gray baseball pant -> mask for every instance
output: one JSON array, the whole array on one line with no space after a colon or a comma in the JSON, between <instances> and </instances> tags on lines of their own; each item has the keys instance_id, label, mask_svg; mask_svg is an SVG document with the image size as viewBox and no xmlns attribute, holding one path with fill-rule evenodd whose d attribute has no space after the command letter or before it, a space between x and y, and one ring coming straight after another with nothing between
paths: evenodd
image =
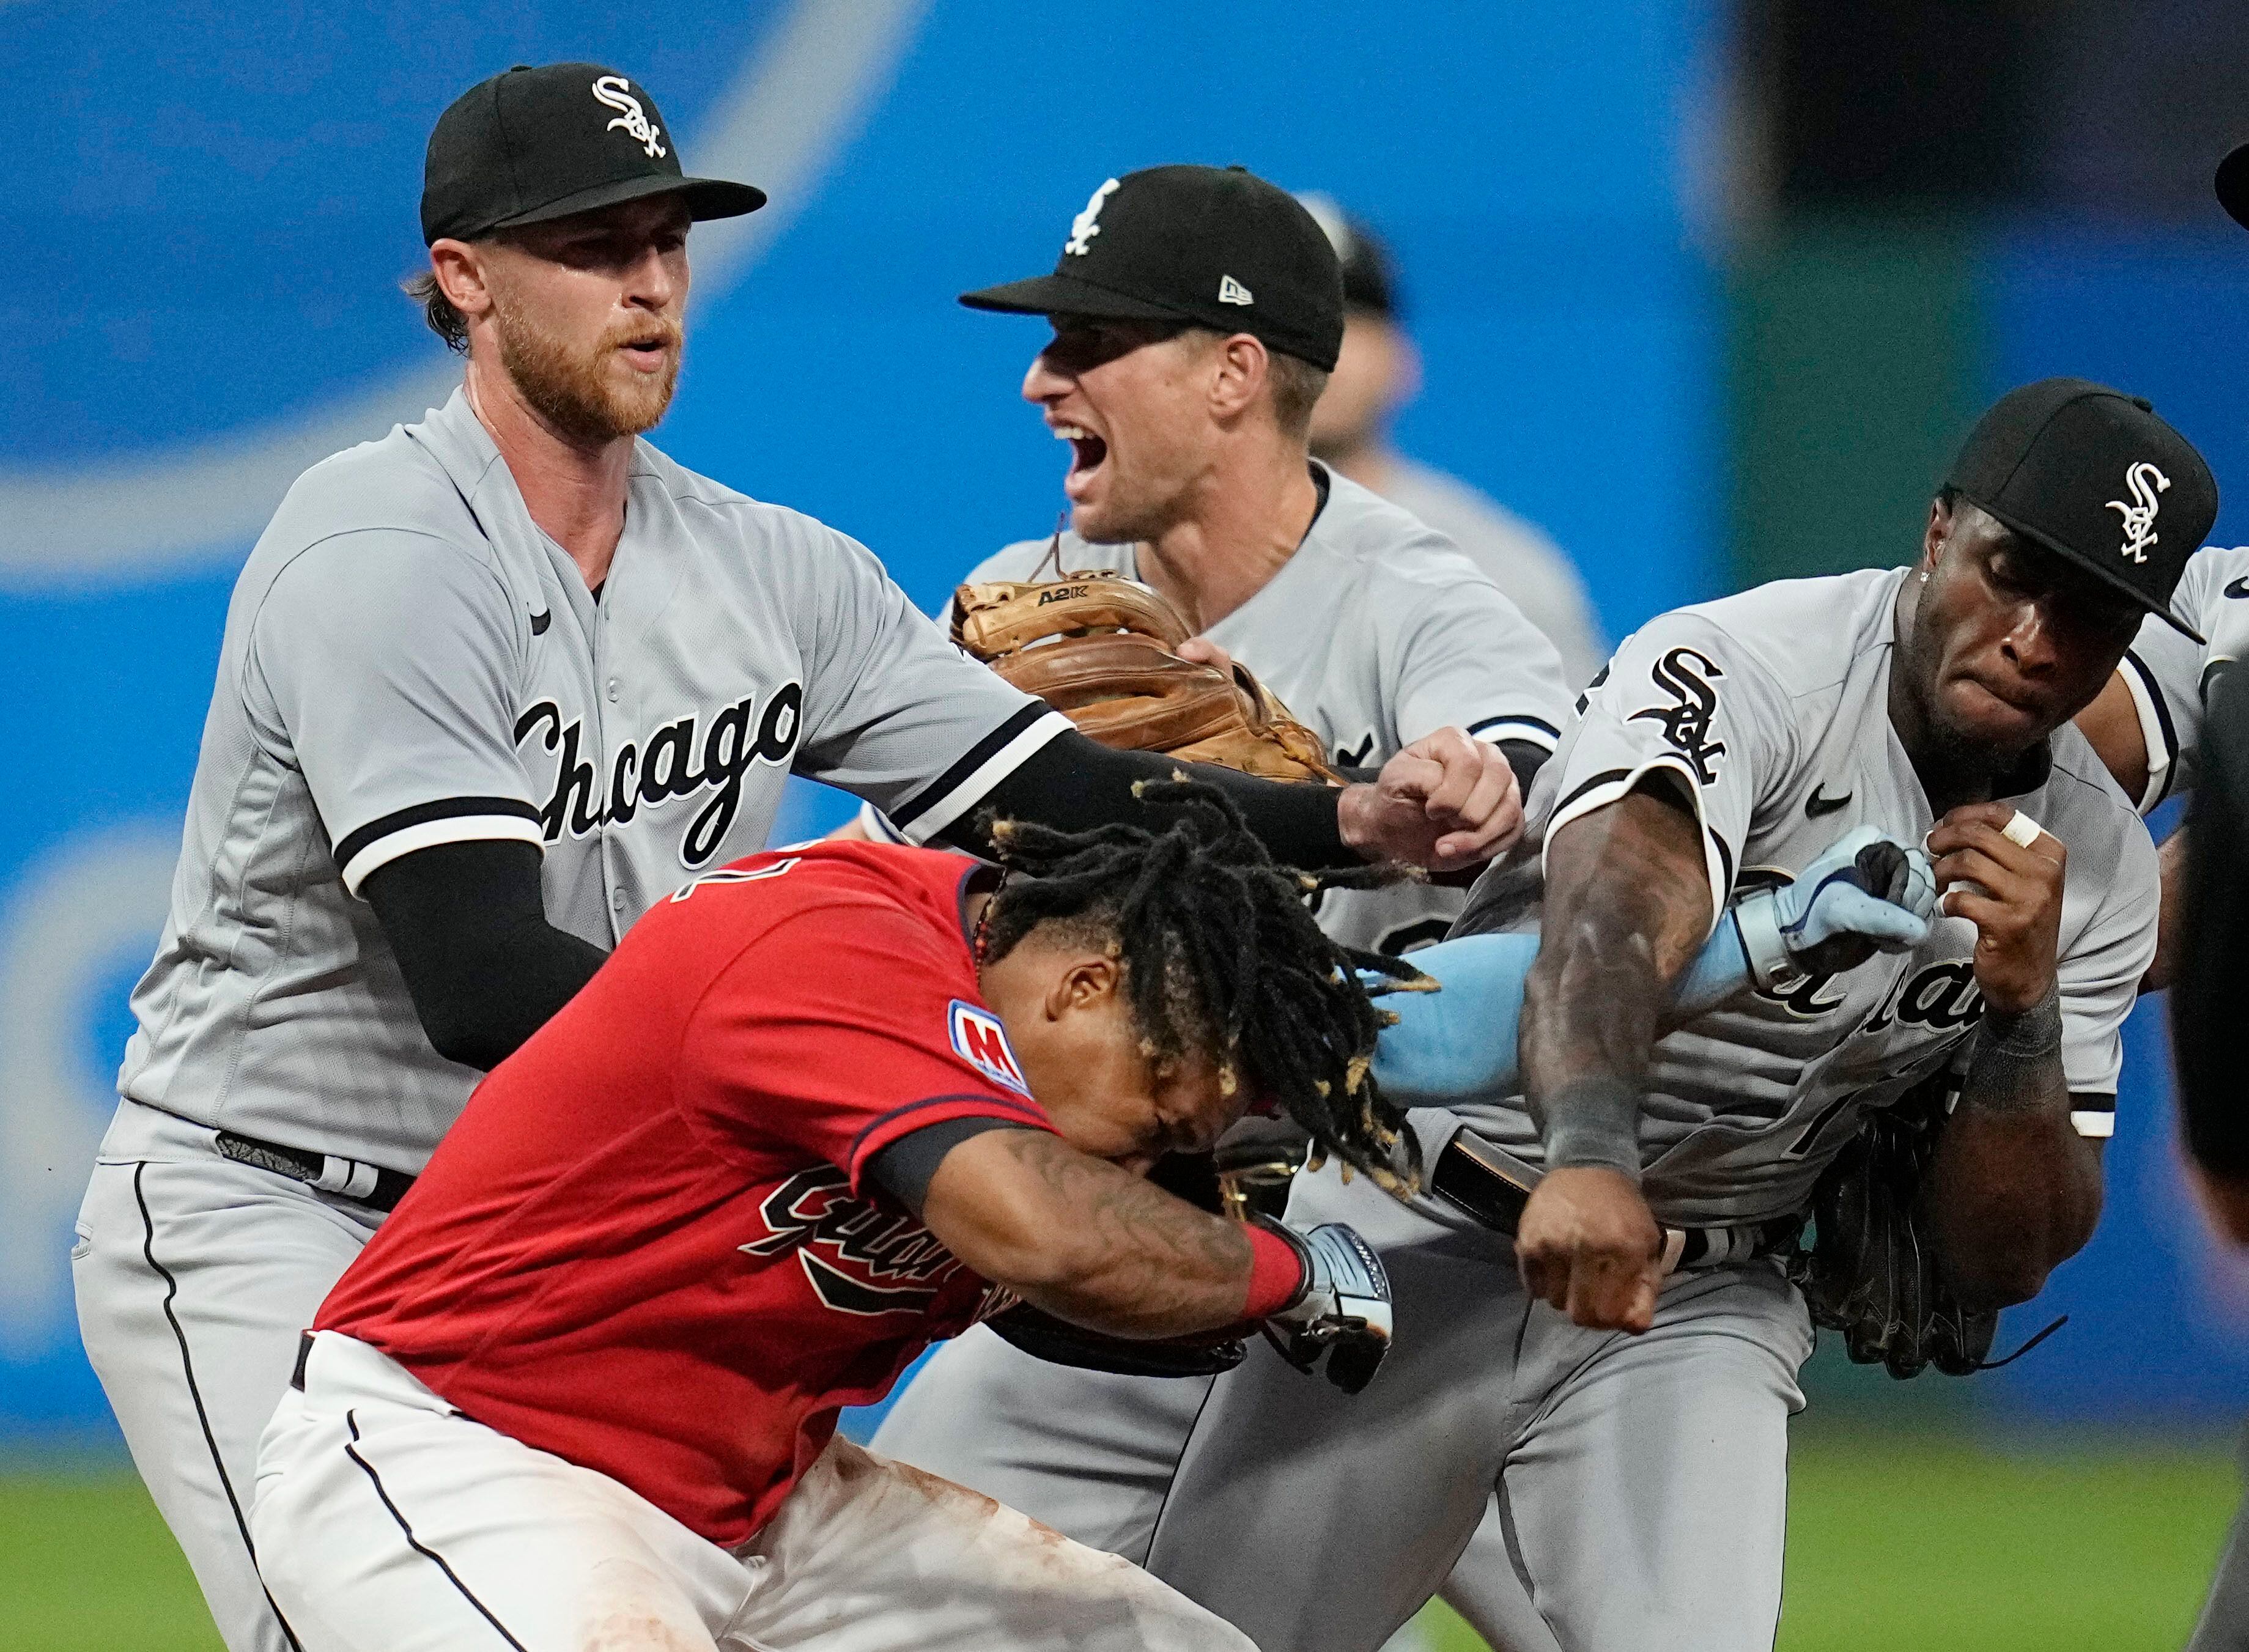
<instances>
[{"instance_id":1,"label":"gray baseball pant","mask_svg":"<svg viewBox=\"0 0 2249 1652\"><path fill-rule=\"evenodd\" d=\"M249 1528L259 1436L285 1391L299 1340L327 1291L374 1233L375 1213L217 1153L212 1131L127 1101L103 1144L79 1215L72 1266L82 1339L141 1476L191 1567L230 1652L292 1652L298 1642L269 1598L257 1568Z\"/></svg>"},{"instance_id":2,"label":"gray baseball pant","mask_svg":"<svg viewBox=\"0 0 2249 1652\"><path fill-rule=\"evenodd\" d=\"M1175 1473L1166 1474L1146 1411L1103 1415L1098 1385L1133 1380L1036 1377L1035 1392L1014 1380L1035 1363L1014 1355L1000 1374L934 1360L878 1439L879 1448L989 1491L1046 1520L1145 1544L1149 1570L1268 1645L1317 1652L1372 1652L1437 1592L1508 1652L1595 1652L1658 1645L1687 1652L1770 1649L1777 1626L1785 1533L1785 1421L1803 1403L1795 1375L1812 1343L1803 1302L1773 1263L1754 1263L1674 1277L1661 1294L1654 1328L1640 1337L1583 1330L1522 1291L1510 1242L1437 1205L1404 1208L1362 1180L1346 1188L1331 1171L1299 1179L1289 1211L1295 1225L1347 1220L1382 1251L1396 1297L1399 1345L1366 1392L1348 1397L1293 1370L1262 1345L1193 1407Z\"/></svg>"}]
</instances>

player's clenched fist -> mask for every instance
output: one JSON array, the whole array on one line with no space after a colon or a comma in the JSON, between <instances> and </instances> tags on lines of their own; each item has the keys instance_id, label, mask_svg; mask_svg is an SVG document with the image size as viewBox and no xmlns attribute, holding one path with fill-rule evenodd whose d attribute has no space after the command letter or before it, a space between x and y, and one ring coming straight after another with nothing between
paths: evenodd
<instances>
[{"instance_id":1,"label":"player's clenched fist","mask_svg":"<svg viewBox=\"0 0 2249 1652\"><path fill-rule=\"evenodd\" d=\"M1522 801L1517 778L1503 753L1454 728L1444 728L1412 743L1386 761L1376 781L1347 788L1338 802L1338 818L1345 842L1370 859L1390 859L1443 872L1485 861L1513 844L1523 828Z\"/></svg>"},{"instance_id":2,"label":"player's clenched fist","mask_svg":"<svg viewBox=\"0 0 2249 1652\"><path fill-rule=\"evenodd\" d=\"M1929 835L1928 845L1944 912L1973 921L1978 932L1972 962L1978 987L1993 1012L2018 1015L2037 1005L2055 985L2067 851L2060 841L2005 802L1981 802L1952 809Z\"/></svg>"},{"instance_id":3,"label":"player's clenched fist","mask_svg":"<svg viewBox=\"0 0 2249 1652\"><path fill-rule=\"evenodd\" d=\"M1636 1184L1620 1171L1597 1165L1551 1168L1531 1192L1519 1223L1516 1242L1518 1266L1526 1289L1586 1327L1641 1332L1651 1325L1661 1271L1662 1235Z\"/></svg>"}]
</instances>

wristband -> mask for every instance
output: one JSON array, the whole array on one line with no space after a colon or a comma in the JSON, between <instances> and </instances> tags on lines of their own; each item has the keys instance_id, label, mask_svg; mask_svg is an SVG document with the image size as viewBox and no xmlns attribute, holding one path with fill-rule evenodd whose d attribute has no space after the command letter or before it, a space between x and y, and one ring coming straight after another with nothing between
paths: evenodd
<instances>
[{"instance_id":1,"label":"wristband","mask_svg":"<svg viewBox=\"0 0 2249 1652\"><path fill-rule=\"evenodd\" d=\"M1297 1248L1280 1235L1254 1222L1245 1229L1252 1249L1251 1270L1244 1311L1244 1319L1256 1321L1269 1318L1290 1307L1303 1292L1307 1277L1304 1261Z\"/></svg>"},{"instance_id":2,"label":"wristband","mask_svg":"<svg viewBox=\"0 0 2249 1652\"><path fill-rule=\"evenodd\" d=\"M2063 1029L2057 981L2034 1006L2017 1015L2004 1015L1987 1010L1977 1029L1978 1055L1987 1052L2018 1058L2036 1057L2060 1050Z\"/></svg>"},{"instance_id":3,"label":"wristband","mask_svg":"<svg viewBox=\"0 0 2249 1652\"><path fill-rule=\"evenodd\" d=\"M1991 1112L2022 1111L2037 1105L2044 1092L2041 1083L2058 1063L2064 1032L2057 983L2032 1007L2019 1015L2001 1015L1987 1011L1976 1030L1968 1073L1968 1086L1982 1112Z\"/></svg>"},{"instance_id":4,"label":"wristband","mask_svg":"<svg viewBox=\"0 0 2249 1652\"><path fill-rule=\"evenodd\" d=\"M1549 1168L1597 1166L1615 1169L1638 1182L1640 1172L1638 1135L1642 1098L1639 1087L1614 1076L1598 1075L1572 1081L1544 1099L1541 1107L1545 1166Z\"/></svg>"}]
</instances>

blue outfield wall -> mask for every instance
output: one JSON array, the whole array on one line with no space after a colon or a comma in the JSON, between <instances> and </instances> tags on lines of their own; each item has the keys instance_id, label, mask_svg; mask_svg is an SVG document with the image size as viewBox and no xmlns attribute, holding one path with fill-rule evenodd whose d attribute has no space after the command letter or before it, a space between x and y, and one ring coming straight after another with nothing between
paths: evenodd
<instances>
[{"instance_id":1,"label":"blue outfield wall","mask_svg":"<svg viewBox=\"0 0 2249 1652\"><path fill-rule=\"evenodd\" d=\"M1290 185L1332 190L1395 241L1429 372L1406 443L1543 521L1582 560L1612 630L1716 589L1723 454L1719 299L1680 205L1684 141L1714 42L1708 0L1391 8L1296 3L1084 9L896 0L680 1L656 15L534 0L500 8L376 1L325 18L280 6L0 6L22 131L0 248L26 272L0 302L17 348L0 368L0 644L21 782L0 834L0 1442L107 1429L107 1410L78 1351L66 1278L72 1222L127 1028L122 1005L159 923L232 573L288 473L423 406L448 365L393 285L419 262L414 212L423 139L442 105L468 81L523 59L612 59L653 85L691 167L767 183L776 203L740 231L697 231L698 299L681 401L659 437L683 461L862 536L925 602L991 547L1053 522L1063 459L1015 392L1040 325L959 310L958 290L1045 268L1090 190L1113 171L1177 159L1244 162ZM833 818L834 802L808 787L791 829Z\"/></svg>"}]
</instances>

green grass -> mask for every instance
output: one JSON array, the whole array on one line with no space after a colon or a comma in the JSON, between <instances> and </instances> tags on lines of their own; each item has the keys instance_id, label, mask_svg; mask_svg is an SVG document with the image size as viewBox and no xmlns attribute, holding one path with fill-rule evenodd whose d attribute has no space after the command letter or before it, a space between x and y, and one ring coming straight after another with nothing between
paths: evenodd
<instances>
[{"instance_id":1,"label":"green grass","mask_svg":"<svg viewBox=\"0 0 2249 1652\"><path fill-rule=\"evenodd\" d=\"M17 1470L0 1480L0 1652L223 1652L184 1559L131 1469L121 1465L93 1471Z\"/></svg>"},{"instance_id":2,"label":"green grass","mask_svg":"<svg viewBox=\"0 0 2249 1652\"><path fill-rule=\"evenodd\" d=\"M2191 1627L2240 1488L2228 1448L2097 1442L2079 1449L1997 1449L1953 1437L1801 1428L1792 1445L1789 1543L1778 1652L2177 1652ZM1423 1626L1436 1652L1468 1652L1483 1643L1441 1607L1426 1614Z\"/></svg>"},{"instance_id":3,"label":"green grass","mask_svg":"<svg viewBox=\"0 0 2249 1652\"><path fill-rule=\"evenodd\" d=\"M2054 1652L2058 1649L2176 1652L2189 1629L2239 1489L2227 1449L2095 1441L2066 1452L1992 1449L1958 1438L1861 1428L1801 1429L1792 1450L1790 1551L1780 1652ZM184 1562L129 1470L17 1470L0 1478L0 1652L219 1652ZM1441 1652L1462 1652L1481 1644L1462 1627L1433 1613L1426 1625Z\"/></svg>"}]
</instances>

